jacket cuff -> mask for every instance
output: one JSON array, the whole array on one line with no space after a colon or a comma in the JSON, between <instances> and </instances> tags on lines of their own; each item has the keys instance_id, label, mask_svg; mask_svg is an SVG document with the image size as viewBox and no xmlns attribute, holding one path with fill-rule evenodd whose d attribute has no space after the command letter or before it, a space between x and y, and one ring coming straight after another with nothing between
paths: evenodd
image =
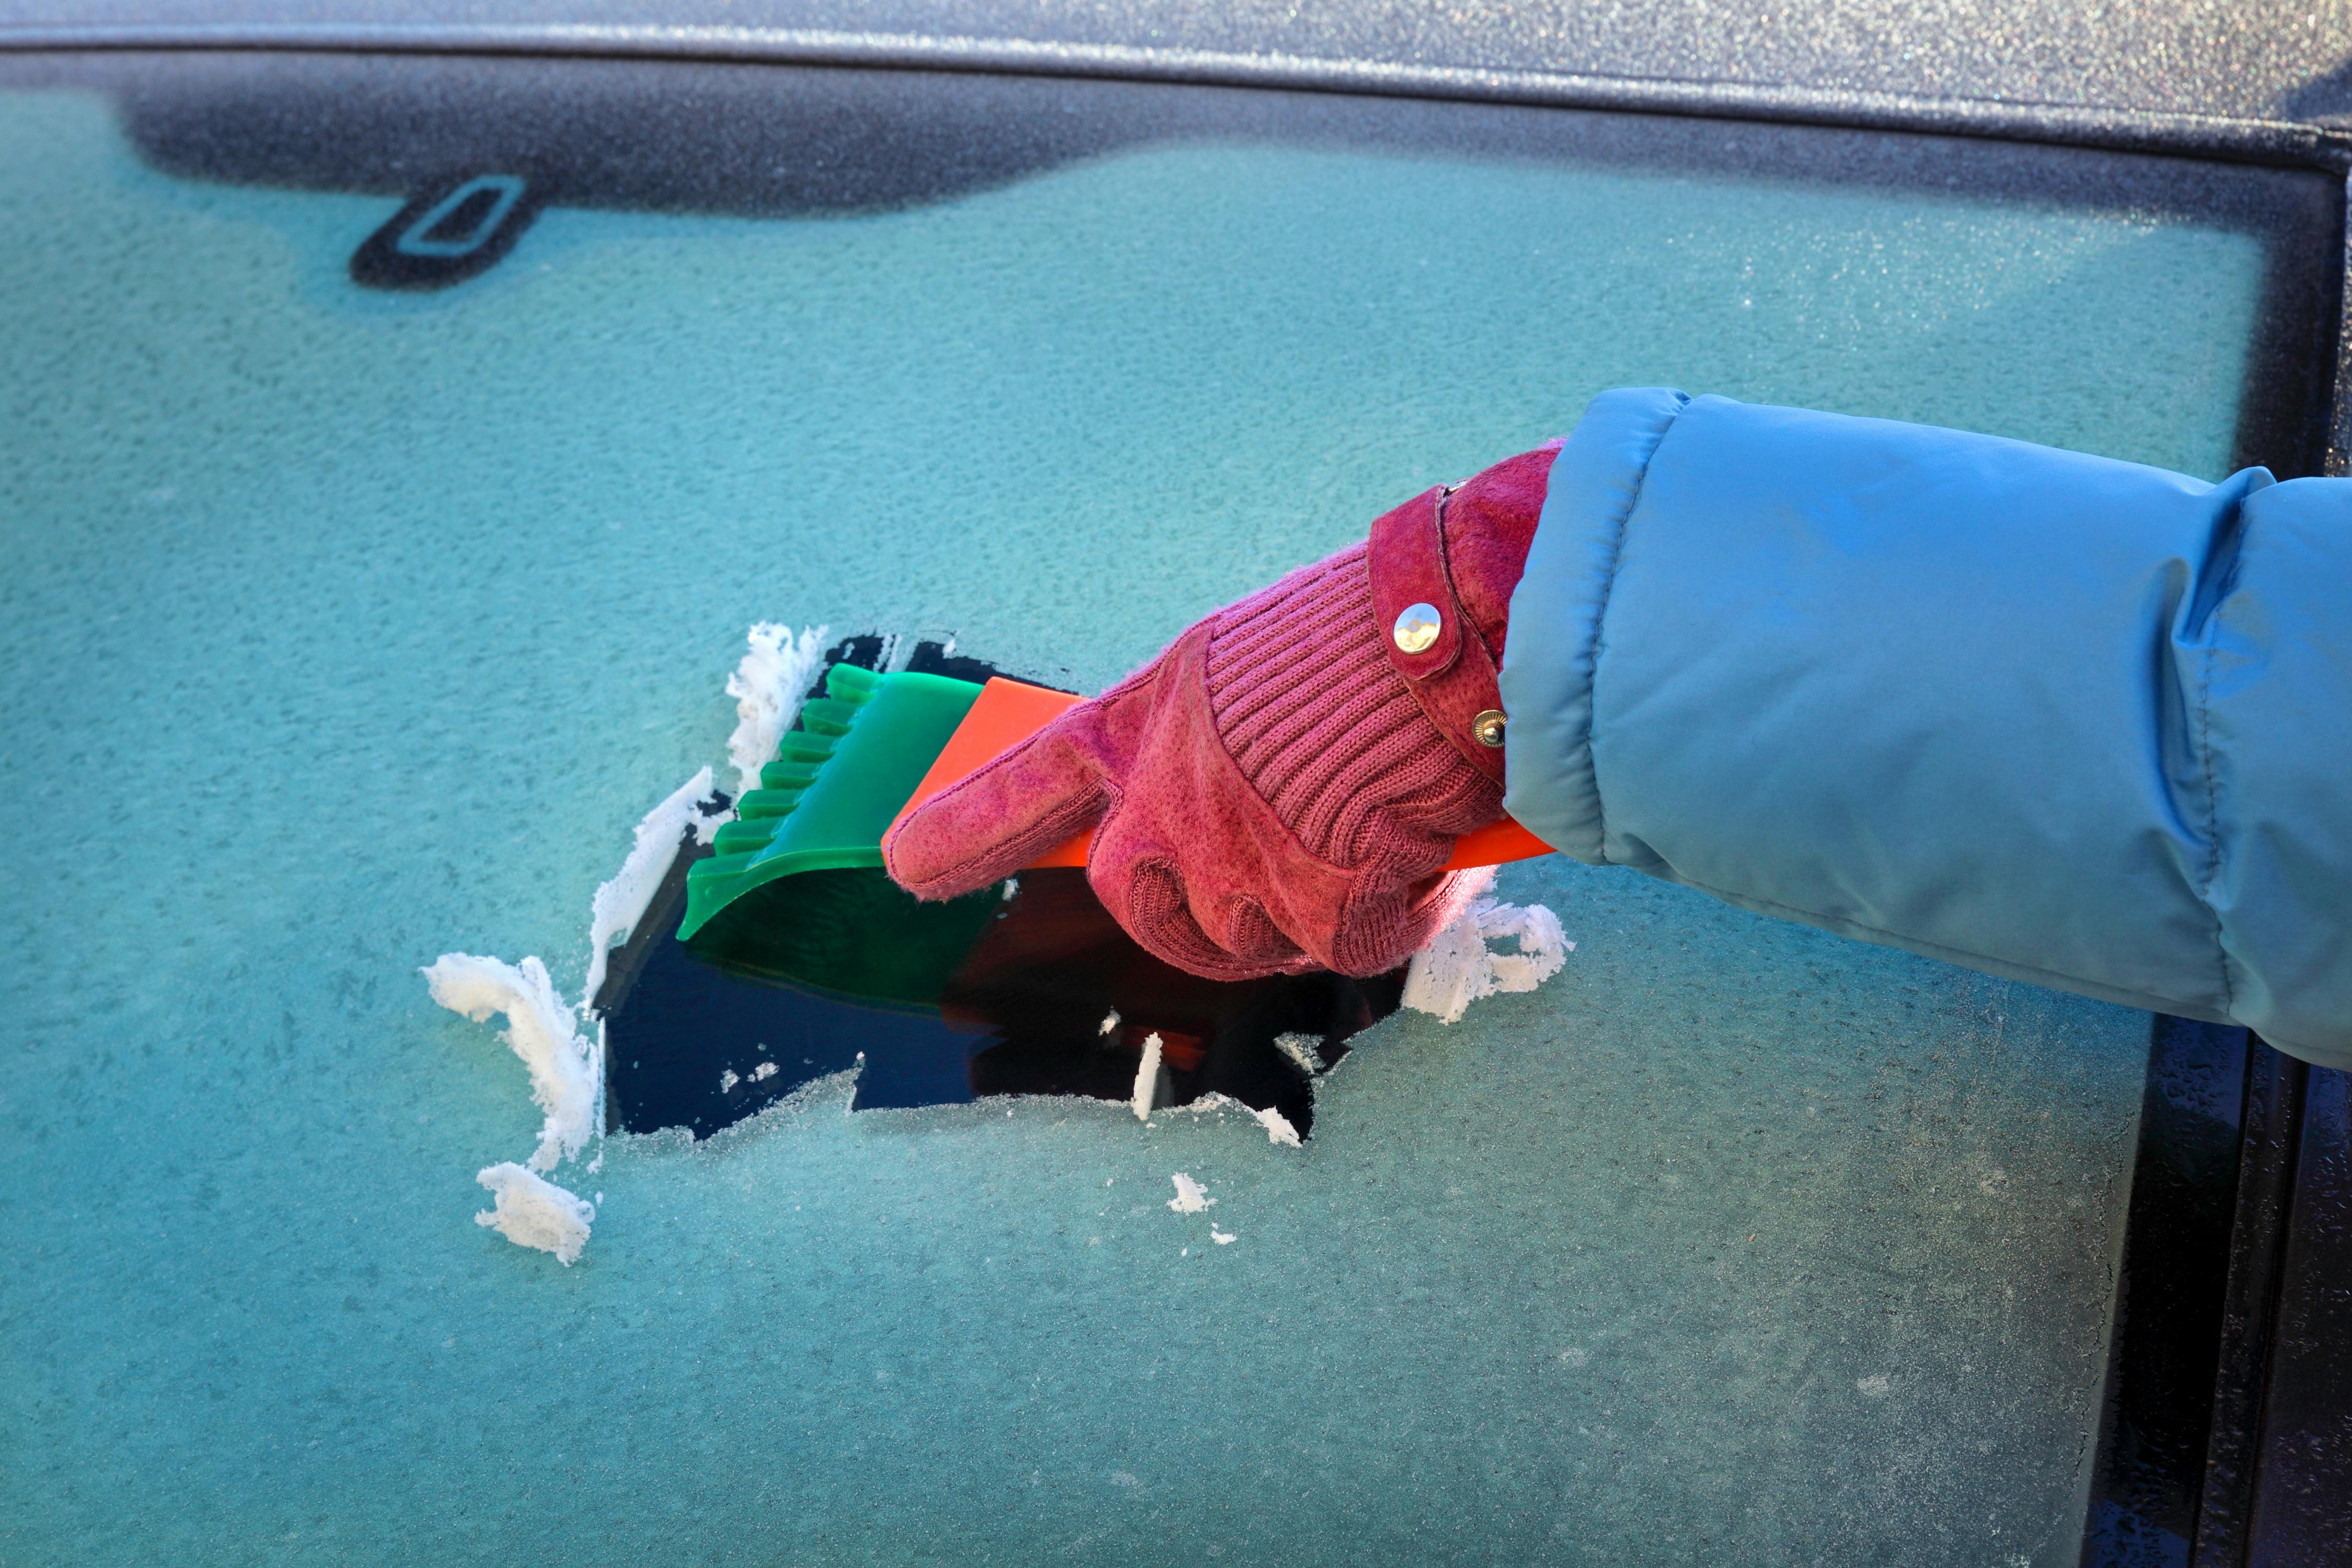
<instances>
[{"instance_id":1,"label":"jacket cuff","mask_svg":"<svg viewBox=\"0 0 2352 1568\"><path fill-rule=\"evenodd\" d=\"M2179 651L2204 776L2209 849L2201 893L2218 922L2227 1015L2281 1048L2322 1066L2352 1071L2352 960L2347 960L2346 868L2352 868L2352 784L2343 740L2345 715L2352 712L2352 654L2342 628L2346 605L2352 604L2352 550L2346 543L2352 485L2343 479L2305 479L2256 489L2245 499L2237 550L2213 613Z\"/></svg>"},{"instance_id":2,"label":"jacket cuff","mask_svg":"<svg viewBox=\"0 0 2352 1568\"><path fill-rule=\"evenodd\" d=\"M1593 670L1624 531L1653 457L1690 397L1671 388L1614 390L1595 398L1552 464L1543 509L1524 574L1511 602L1508 640L1498 681L1503 708L1508 718L1505 806L1513 817L1555 848L1588 863L1605 863L1603 815L1591 750Z\"/></svg>"}]
</instances>

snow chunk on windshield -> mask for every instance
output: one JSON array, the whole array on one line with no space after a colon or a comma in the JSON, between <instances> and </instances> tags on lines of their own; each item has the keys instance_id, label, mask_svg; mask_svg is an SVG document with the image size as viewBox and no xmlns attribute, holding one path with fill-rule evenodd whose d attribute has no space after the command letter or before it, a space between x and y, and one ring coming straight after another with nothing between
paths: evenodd
<instances>
[{"instance_id":1,"label":"snow chunk on windshield","mask_svg":"<svg viewBox=\"0 0 2352 1568\"><path fill-rule=\"evenodd\" d=\"M705 810L704 803L714 799L714 771L708 764L646 815L635 828L633 848L619 871L598 888L592 903L591 956L582 1005L592 1008L604 980L611 948L628 940L668 870L689 827L699 843L708 844L725 812Z\"/></svg>"},{"instance_id":2,"label":"snow chunk on windshield","mask_svg":"<svg viewBox=\"0 0 2352 1568\"><path fill-rule=\"evenodd\" d=\"M532 1171L545 1171L578 1152L594 1131L596 1100L602 1076L601 1048L579 1035L574 1010L559 999L542 962L534 955L511 967L498 959L452 952L423 970L435 1002L478 1023L503 1013L509 1022L503 1037L530 1070L533 1099L546 1114L539 1145L528 1163Z\"/></svg>"},{"instance_id":3,"label":"snow chunk on windshield","mask_svg":"<svg viewBox=\"0 0 2352 1568\"><path fill-rule=\"evenodd\" d=\"M796 633L781 623L754 623L748 632L749 649L725 686L726 694L738 700L739 721L728 742L729 758L738 773L738 795L758 787L761 769L776 756L781 738L793 721L823 661L828 627L806 627Z\"/></svg>"},{"instance_id":4,"label":"snow chunk on windshield","mask_svg":"<svg viewBox=\"0 0 2352 1568\"><path fill-rule=\"evenodd\" d=\"M567 1268L579 1258L589 1238L595 1210L592 1204L510 1161L484 1168L477 1176L479 1184L494 1193L495 1209L476 1213L476 1223L497 1230L516 1244L551 1253Z\"/></svg>"},{"instance_id":5,"label":"snow chunk on windshield","mask_svg":"<svg viewBox=\"0 0 2352 1568\"><path fill-rule=\"evenodd\" d=\"M1187 1173L1180 1172L1173 1174L1172 1179L1178 1195L1166 1205L1181 1215L1197 1214L1216 1204L1218 1200L1207 1194L1202 1184Z\"/></svg>"},{"instance_id":6,"label":"snow chunk on windshield","mask_svg":"<svg viewBox=\"0 0 2352 1568\"><path fill-rule=\"evenodd\" d=\"M1459 1020L1472 1003L1496 994L1530 992L1559 972L1575 944L1566 940L1557 915L1544 905L1519 906L1481 897L1439 931L1412 958L1401 1005L1435 1016L1447 1025ZM1496 952L1488 945L1493 942L1516 938L1517 952Z\"/></svg>"}]
</instances>

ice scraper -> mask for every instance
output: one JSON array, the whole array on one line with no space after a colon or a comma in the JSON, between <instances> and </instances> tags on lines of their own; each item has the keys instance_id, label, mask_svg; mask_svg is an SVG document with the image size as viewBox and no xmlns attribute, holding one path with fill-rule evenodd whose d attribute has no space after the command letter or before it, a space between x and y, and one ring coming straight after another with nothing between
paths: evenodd
<instances>
[{"instance_id":1,"label":"ice scraper","mask_svg":"<svg viewBox=\"0 0 2352 1568\"><path fill-rule=\"evenodd\" d=\"M827 671L824 696L810 699L761 775L761 785L738 802L738 819L717 828L712 854L688 870L687 910L677 935L690 940L714 915L756 888L798 873L883 866L881 841L898 816L1028 737L1084 699L998 676L981 683L923 672L878 673L840 662ZM1459 838L1448 870L1494 865L1550 852L1547 845L1507 818ZM1091 828L1034 862L1035 868L1084 867Z\"/></svg>"}]
</instances>

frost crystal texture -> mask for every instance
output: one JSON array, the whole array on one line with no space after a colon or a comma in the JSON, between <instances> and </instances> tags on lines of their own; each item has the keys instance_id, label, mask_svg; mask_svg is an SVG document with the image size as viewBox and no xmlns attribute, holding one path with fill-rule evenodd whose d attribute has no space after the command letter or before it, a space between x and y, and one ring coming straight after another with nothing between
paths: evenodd
<instances>
[{"instance_id":1,"label":"frost crystal texture","mask_svg":"<svg viewBox=\"0 0 2352 1568\"><path fill-rule=\"evenodd\" d=\"M551 1253L567 1268L579 1258L588 1239L595 1214L594 1205L516 1163L506 1162L482 1169L477 1178L479 1184L494 1193L495 1209L476 1214L477 1224L498 1230L516 1244Z\"/></svg>"},{"instance_id":2,"label":"frost crystal texture","mask_svg":"<svg viewBox=\"0 0 2352 1568\"><path fill-rule=\"evenodd\" d=\"M503 1013L509 1022L504 1037L530 1070L533 1099L546 1113L540 1143L528 1163L535 1172L551 1169L560 1159L576 1155L593 1131L595 1105L601 1077L601 1050L578 1034L575 1012L558 998L544 965L536 956L525 958L519 968L492 958L448 952L423 971L436 1002L478 1023Z\"/></svg>"},{"instance_id":3,"label":"frost crystal texture","mask_svg":"<svg viewBox=\"0 0 2352 1568\"><path fill-rule=\"evenodd\" d=\"M1496 994L1530 992L1559 972L1574 944L1567 942L1556 914L1542 904L1522 907L1482 897L1439 931L1411 962L1401 1004L1450 1024L1459 1021L1472 1003ZM1516 952L1496 952L1489 942L1516 937Z\"/></svg>"},{"instance_id":4,"label":"frost crystal texture","mask_svg":"<svg viewBox=\"0 0 2352 1568\"><path fill-rule=\"evenodd\" d=\"M1303 1141L1295 1125L1278 1108L1257 1109L1219 1091L1210 1091L1183 1105L1170 1107L1172 1111L1196 1116L1204 1116L1231 1108L1254 1119L1266 1132L1271 1145L1303 1148Z\"/></svg>"},{"instance_id":5,"label":"frost crystal texture","mask_svg":"<svg viewBox=\"0 0 2352 1568\"><path fill-rule=\"evenodd\" d=\"M738 772L738 796L758 787L760 770L775 756L782 736L793 721L823 660L827 627L805 627L796 634L783 624L763 622L753 625L748 632L749 649L725 687L726 694L738 700L739 722L728 743L730 761Z\"/></svg>"}]
</instances>

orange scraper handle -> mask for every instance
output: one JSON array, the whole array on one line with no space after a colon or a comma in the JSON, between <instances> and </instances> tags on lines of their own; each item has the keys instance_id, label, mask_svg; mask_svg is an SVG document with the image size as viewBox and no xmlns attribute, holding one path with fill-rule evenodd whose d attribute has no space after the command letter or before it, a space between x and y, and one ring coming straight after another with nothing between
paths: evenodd
<instances>
[{"instance_id":1,"label":"orange scraper handle","mask_svg":"<svg viewBox=\"0 0 2352 1568\"><path fill-rule=\"evenodd\" d=\"M891 826L934 795L971 774L1083 700L1080 697L998 677L990 679ZM1450 870L1492 866L1549 854L1551 847L1508 816L1459 837L1445 868ZM1085 866L1093 831L1091 827L1031 863L1031 868Z\"/></svg>"}]
</instances>

